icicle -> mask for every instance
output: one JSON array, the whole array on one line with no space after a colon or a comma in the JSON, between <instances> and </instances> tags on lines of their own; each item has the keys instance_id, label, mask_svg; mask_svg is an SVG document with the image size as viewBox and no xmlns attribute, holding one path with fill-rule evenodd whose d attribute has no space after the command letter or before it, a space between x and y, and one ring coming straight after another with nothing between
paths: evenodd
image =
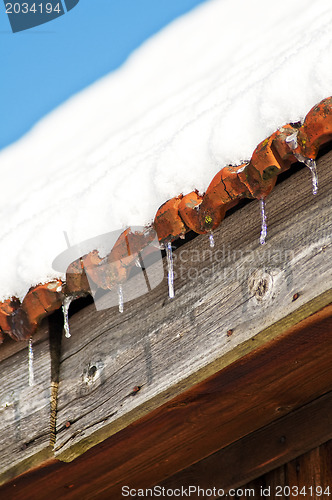
<instances>
[{"instance_id":1,"label":"icicle","mask_svg":"<svg viewBox=\"0 0 332 500\"><path fill-rule=\"evenodd\" d=\"M171 242L167 243L166 251L168 270L168 280L169 298L174 298L174 270L173 259Z\"/></svg>"},{"instance_id":2,"label":"icicle","mask_svg":"<svg viewBox=\"0 0 332 500\"><path fill-rule=\"evenodd\" d=\"M210 247L210 248L214 248L215 244L215 242L214 237L212 231L211 232L209 235Z\"/></svg>"},{"instance_id":3,"label":"icicle","mask_svg":"<svg viewBox=\"0 0 332 500\"><path fill-rule=\"evenodd\" d=\"M29 379L29 385L31 388L34 384L34 376L33 357L34 357L33 352L33 342L31 337L30 336L28 343L28 359Z\"/></svg>"},{"instance_id":4,"label":"icicle","mask_svg":"<svg viewBox=\"0 0 332 500\"><path fill-rule=\"evenodd\" d=\"M315 160L303 156L303 155L295 153L294 155L298 160L299 161L303 163L310 169L312 177L312 191L313 195L316 195L318 191L318 178L316 164Z\"/></svg>"},{"instance_id":5,"label":"icicle","mask_svg":"<svg viewBox=\"0 0 332 500\"><path fill-rule=\"evenodd\" d=\"M124 309L124 305L123 294L122 284L119 284L118 287L118 296L119 312L122 313L123 313Z\"/></svg>"},{"instance_id":6,"label":"icicle","mask_svg":"<svg viewBox=\"0 0 332 500\"><path fill-rule=\"evenodd\" d=\"M307 165L311 172L312 178L312 191L313 195L316 195L318 191L318 179L317 168L315 160L311 159L309 159L304 163Z\"/></svg>"},{"instance_id":7,"label":"icicle","mask_svg":"<svg viewBox=\"0 0 332 500\"><path fill-rule=\"evenodd\" d=\"M68 314L70 305L73 300L74 297L69 295L64 297L62 308L64 319L64 324L65 336L66 338L70 338L71 337L69 325L69 321Z\"/></svg>"},{"instance_id":8,"label":"icicle","mask_svg":"<svg viewBox=\"0 0 332 500\"><path fill-rule=\"evenodd\" d=\"M310 158L304 157L303 155L294 152L294 156L296 157L299 162L303 163L310 169L312 177L312 189L313 195L316 195L318 191L318 178L316 164L315 160ZM295 150L298 146L297 140L298 130L286 138L286 142L289 145L290 149Z\"/></svg>"},{"instance_id":9,"label":"icicle","mask_svg":"<svg viewBox=\"0 0 332 500\"><path fill-rule=\"evenodd\" d=\"M267 226L265 208L265 200L266 199L262 198L258 201L260 201L261 217L261 227L260 240L260 244L265 244L266 237L267 233Z\"/></svg>"}]
</instances>

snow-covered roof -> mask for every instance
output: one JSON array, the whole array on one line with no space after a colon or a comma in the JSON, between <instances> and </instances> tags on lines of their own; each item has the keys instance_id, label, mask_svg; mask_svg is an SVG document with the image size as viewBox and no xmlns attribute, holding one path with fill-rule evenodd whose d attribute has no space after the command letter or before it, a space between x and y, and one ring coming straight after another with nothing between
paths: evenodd
<instances>
[{"instance_id":1,"label":"snow-covered roof","mask_svg":"<svg viewBox=\"0 0 332 500\"><path fill-rule=\"evenodd\" d=\"M273 0L211 0L175 22L148 41L119 69L75 96L41 121L23 138L0 153L0 165L3 189L1 199L0 300L15 296L22 299L32 285L65 276L52 268L53 259L66 249L65 230L72 245L103 233L133 225L145 225L151 222L159 206L169 198L195 189L204 192L215 173L227 164L239 164L250 157L257 144L284 123L301 120L312 106L332 92L332 12L330 0L280 0L277 6Z\"/></svg>"}]
</instances>

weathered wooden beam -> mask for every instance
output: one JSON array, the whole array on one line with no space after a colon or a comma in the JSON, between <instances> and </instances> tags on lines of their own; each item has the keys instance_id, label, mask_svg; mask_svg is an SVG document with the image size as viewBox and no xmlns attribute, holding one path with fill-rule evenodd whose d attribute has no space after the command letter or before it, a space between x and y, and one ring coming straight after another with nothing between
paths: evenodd
<instances>
[{"instance_id":1,"label":"weathered wooden beam","mask_svg":"<svg viewBox=\"0 0 332 500\"><path fill-rule=\"evenodd\" d=\"M55 454L60 460L70 461L91 447L129 425L172 398L273 339L286 329L332 301L331 259L332 255L331 172L332 151L319 160L318 168L320 181L319 195L312 197L309 169L303 169L275 188L267 202L268 224L268 236L266 246L259 245L260 220L258 203L251 203L225 220L215 235L215 248L210 250L207 236L199 237L175 251L176 295L174 301L167 298L166 281L146 295L131 302L122 315L114 308L96 312L93 305L76 315L71 322L72 338L63 344L60 378ZM134 386L141 386L141 390L132 397Z\"/></svg>"},{"instance_id":2,"label":"weathered wooden beam","mask_svg":"<svg viewBox=\"0 0 332 500\"><path fill-rule=\"evenodd\" d=\"M47 462L53 457L53 448L55 437L55 424L60 353L62 332L62 312L59 311L52 316L51 322L47 317L43 322L39 330L33 339L33 359L34 385L29 388L28 351L28 342L16 342L7 337L0 349L0 484L24 472Z\"/></svg>"},{"instance_id":3,"label":"weathered wooden beam","mask_svg":"<svg viewBox=\"0 0 332 500\"><path fill-rule=\"evenodd\" d=\"M57 462L18 478L0 488L0 494L5 498L15 495L15 500L25 500L97 498L121 498L121 486L128 485L134 488L143 488L158 484L182 469L202 459L297 409L331 390L332 386L332 305L312 315L265 345L230 365L208 379L175 398L115 435L94 447L70 463Z\"/></svg>"},{"instance_id":4,"label":"weathered wooden beam","mask_svg":"<svg viewBox=\"0 0 332 500\"><path fill-rule=\"evenodd\" d=\"M29 388L28 359L28 353L27 342L14 343L13 341L7 341L1 349L2 355L6 352L9 357L1 360L0 367L0 484L44 462L54 454L50 445L50 383L51 361L47 326L43 325L33 344L34 358L34 376L35 384Z\"/></svg>"},{"instance_id":5,"label":"weathered wooden beam","mask_svg":"<svg viewBox=\"0 0 332 500\"><path fill-rule=\"evenodd\" d=\"M319 160L320 189L318 197L312 197L309 172L302 170L274 189L267 205L269 226L267 245L261 248L258 243L260 224L257 204L253 202L226 219L215 235L216 248L210 251L207 237L199 237L176 251L176 298L172 301L167 298L167 287L165 282L148 294L131 302L121 316L115 308L97 312L92 305L71 318L72 339L64 341L60 369L60 389L57 422L56 456L63 460L71 460L110 436L107 442L118 461L110 463L101 452L101 456L109 468L101 474L101 482L118 491L120 482L131 470L137 481L159 481L226 446L238 439L330 390L332 383L330 375L331 337L318 329L319 341L308 331L302 339L293 333L284 345L300 358L287 357L278 343L286 330L331 302L331 177L332 152ZM5 460L2 479L6 480L44 461L38 454L38 439L28 446L27 460L17 452L12 462L9 441L3 438ZM10 359L2 359L1 372L4 382L1 402L7 398L8 374L14 371L15 388L27 384L27 355L14 346ZM49 430L51 368L49 358L40 357L42 375L36 375L45 391L45 415L38 431ZM39 414L38 390L23 393L22 405L32 409L31 415ZM248 376L252 367L247 359L267 348L271 356L263 363L265 371L260 371L261 361L254 361L253 378ZM224 429L219 426L207 437L201 421L210 418L210 425L224 415ZM224 374L216 386L203 383L220 372ZM19 424L2 424L4 434ZM30 424L23 421L27 435L34 437ZM92 468L95 461L92 449L87 462ZM49 457L48 438L45 433L45 457ZM87 472L79 459L72 466ZM136 445L133 427L140 435L140 443ZM195 415L204 409L204 418L197 420ZM280 355L285 361L280 373L279 366ZM57 483L61 494L65 479ZM158 460L161 452L165 458L160 466ZM223 398L217 405L215 392ZM192 440L194 444L185 448L184 443ZM269 350L276 343L280 351ZM251 386L259 388L259 393L253 392ZM37 341L36 364L39 358ZM4 407L7 416L10 407Z\"/></svg>"},{"instance_id":6,"label":"weathered wooden beam","mask_svg":"<svg viewBox=\"0 0 332 500\"><path fill-rule=\"evenodd\" d=\"M187 488L191 485L198 485L204 489L208 489L212 486L227 491L231 488L235 489L244 485L248 482L284 464L326 442L332 438L332 391L294 411L251 434L184 470L179 472L159 485L167 489L173 489L181 487ZM200 498L193 493L192 498ZM291 485L296 483L292 480Z\"/></svg>"}]
</instances>

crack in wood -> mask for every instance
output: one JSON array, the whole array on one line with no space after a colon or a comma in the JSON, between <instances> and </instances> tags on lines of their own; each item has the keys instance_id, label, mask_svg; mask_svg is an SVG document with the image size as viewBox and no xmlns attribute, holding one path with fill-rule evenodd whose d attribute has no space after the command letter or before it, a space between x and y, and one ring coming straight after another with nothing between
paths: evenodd
<instances>
[{"instance_id":1,"label":"crack in wood","mask_svg":"<svg viewBox=\"0 0 332 500\"><path fill-rule=\"evenodd\" d=\"M58 310L48 318L49 332L50 357L51 359L51 384L50 407L50 446L54 448L56 440L56 429L57 407L60 369L61 351L62 338L63 318L62 310Z\"/></svg>"}]
</instances>

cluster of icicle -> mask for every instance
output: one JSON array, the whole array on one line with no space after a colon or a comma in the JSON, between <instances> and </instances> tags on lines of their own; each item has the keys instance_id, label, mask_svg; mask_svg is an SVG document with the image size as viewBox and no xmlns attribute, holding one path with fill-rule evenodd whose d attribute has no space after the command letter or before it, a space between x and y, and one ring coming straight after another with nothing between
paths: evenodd
<instances>
[{"instance_id":1,"label":"cluster of icicle","mask_svg":"<svg viewBox=\"0 0 332 500\"><path fill-rule=\"evenodd\" d=\"M303 125L297 124L294 126L289 124L282 128L276 133L271 136L272 139L271 144L286 132L282 139L289 149L286 148L286 155L275 158L275 162L280 162L280 159L286 161L286 166L280 168L280 172L289 168L287 161L291 164L297 161L308 167L311 173L312 187L312 194L316 195L318 191L318 180L317 167L315 159L317 155L319 147L332 139L331 97L324 100L312 109L308 115ZM267 221L265 200L268 193L264 192L264 186L261 192L256 193L260 205L261 223L260 244L264 245L266 241L267 231ZM174 276L172 250L171 242L167 242L166 251L168 271L168 284L169 296L171 299L175 297L174 284ZM258 145L250 162L238 167L238 172L243 172L250 163L252 164L269 142L268 138ZM304 126L309 129L302 140L302 149L298 143L298 134ZM301 151L310 147L314 157L305 156ZM211 249L215 246L213 231L210 231L209 237ZM226 187L221 174L222 189ZM324 118L323 133L320 121ZM200 209L204 196L198 205L198 209ZM216 187L212 180L212 189L216 190ZM322 108L325 108L325 113L321 114ZM281 129L282 133L278 133Z\"/></svg>"},{"instance_id":2,"label":"cluster of icicle","mask_svg":"<svg viewBox=\"0 0 332 500\"><path fill-rule=\"evenodd\" d=\"M310 169L312 177L313 194L317 194L318 184L317 171L315 162L320 146L332 140L332 97L328 97L311 109L302 123L288 124L280 128L273 134L258 145L249 161L239 166L225 166L214 177L204 195L200 195L197 191L175 197L163 204L158 210L152 227L158 237L161 248L165 249L168 269L168 284L169 296L172 300L175 296L172 246L172 242L178 238L184 238L187 231L194 231L199 234L208 234L211 249L215 246L213 232L222 221L227 210L233 207L242 198L255 198L259 200L261 216L261 225L260 244L265 244L267 233L267 222L265 200L273 188L278 175L288 169L296 162L302 162ZM123 257L122 244L125 250L124 239L121 234L108 259L118 273L109 273L116 277L111 281L99 283L94 271L101 261L94 251L75 262L68 268L65 284L58 280L54 289L45 291L45 287L52 284L38 285L30 290L21 305L16 298L0 304L0 336L5 332L17 340L29 338L29 384L34 384L33 364L32 335L43 317L62 306L65 336L70 337L68 313L71 302L78 296L89 292L85 271L100 288L108 289L117 286L119 312L124 311L124 300L122 284L128 275L129 265L125 271L120 261ZM43 312L34 315L29 312L29 293L33 290L34 296L38 295L40 288L43 292ZM139 243L143 246L149 243L148 236L144 233L134 235ZM136 256L131 264L141 266ZM130 236L129 228L122 235ZM118 259L111 258L114 251ZM91 265L86 267L87 260ZM94 262L95 269L90 263Z\"/></svg>"},{"instance_id":3,"label":"cluster of icicle","mask_svg":"<svg viewBox=\"0 0 332 500\"><path fill-rule=\"evenodd\" d=\"M168 282L169 298L175 298L174 281L174 269L173 262L172 247L171 242L168 242L166 248L167 263L168 277ZM260 238L259 240L261 245L264 245L266 243L267 231L267 221L265 199L264 197L259 200L260 204L261 226ZM298 161L303 163L310 168L312 175L312 191L313 195L316 195L318 191L318 176L317 171L316 164L315 160L309 160L304 158ZM210 248L214 248L215 244L213 233L212 231L209 235ZM123 296L121 296L121 301L119 296L119 311L123 313ZM65 325L66 321L67 317L65 317Z\"/></svg>"}]
</instances>

